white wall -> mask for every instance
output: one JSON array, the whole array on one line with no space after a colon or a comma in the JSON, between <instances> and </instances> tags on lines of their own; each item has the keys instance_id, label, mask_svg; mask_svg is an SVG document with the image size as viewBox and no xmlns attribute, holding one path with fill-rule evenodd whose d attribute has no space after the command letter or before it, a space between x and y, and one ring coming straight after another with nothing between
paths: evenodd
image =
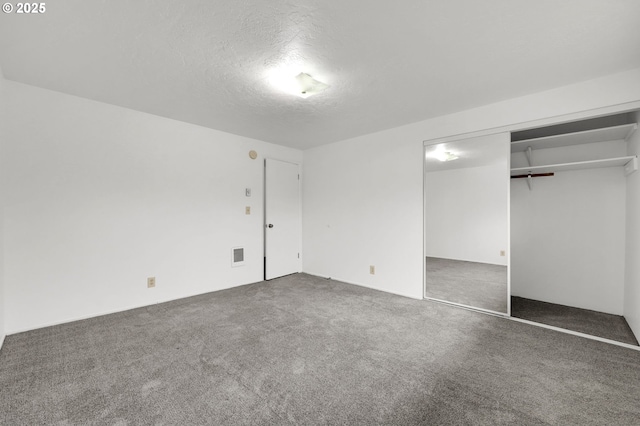
<instances>
[{"instance_id":1,"label":"white wall","mask_svg":"<svg viewBox=\"0 0 640 426\"><path fill-rule=\"evenodd\" d=\"M559 172L552 177L534 178L531 191L524 180L513 180L511 186L511 295L619 315L623 313L625 246L625 203L626 183L622 167ZM544 164L568 161L570 151L586 159L595 159L604 146L608 146L608 157L626 156L626 145L623 141L615 142L534 151L534 156L540 160L533 164ZM514 157L512 164L518 164Z\"/></svg>"},{"instance_id":2,"label":"white wall","mask_svg":"<svg viewBox=\"0 0 640 426\"><path fill-rule=\"evenodd\" d=\"M3 245L4 237L3 226L4 218L2 202L0 200L0 350L4 342L5 334L6 336L5 318L6 306L4 292L5 285L4 284L4 243Z\"/></svg>"},{"instance_id":3,"label":"white wall","mask_svg":"<svg viewBox=\"0 0 640 426\"><path fill-rule=\"evenodd\" d=\"M626 221L626 251L625 274L625 292L624 315L627 321L637 338L640 339L640 171L637 171L627 177L626 206L627 206ZM640 155L640 130L636 131L629 140L628 151L628 155ZM640 113L636 113L636 121L640 123Z\"/></svg>"},{"instance_id":4,"label":"white wall","mask_svg":"<svg viewBox=\"0 0 640 426\"><path fill-rule=\"evenodd\" d=\"M300 163L303 155L300 151L101 103L7 81L2 102L7 111L5 119L6 156L2 174L7 184L4 224L5 264L6 332L10 333L259 281L263 275L263 158L267 157ZM231 268L231 247L245 246L245 266ZM146 278L156 276L156 289L146 289ZM257 160L251 160L247 154L252 148L260 154ZM252 188L252 198L245 197L245 187ZM245 206L251 206L252 215L245 215Z\"/></svg>"},{"instance_id":5,"label":"white wall","mask_svg":"<svg viewBox=\"0 0 640 426\"><path fill-rule=\"evenodd\" d=\"M303 182L303 231L304 271L324 276L328 276L390 292L421 298L423 283L423 174L422 161L423 141L586 111L640 100L640 68L630 71L489 105L319 147L305 151L305 178ZM370 264L376 265L376 275L369 275Z\"/></svg>"},{"instance_id":6,"label":"white wall","mask_svg":"<svg viewBox=\"0 0 640 426\"><path fill-rule=\"evenodd\" d=\"M260 280L262 275L262 163L264 155L300 163L301 152L233 135L6 81L0 105L7 113L4 117L6 150L1 179L8 182L4 221L4 292L5 304L5 332L14 332ZM635 70L375 133L305 151L303 186L303 270L417 298L422 298L423 256L423 196L422 141L530 121L640 100L640 69ZM240 268L230 268L230 248L245 243L247 264ZM244 187L253 189L252 216L244 216ZM157 276L157 289L147 290L145 284L147 276ZM251 162L246 153L253 148L260 153L259 159ZM376 275L367 274L371 264L376 265Z\"/></svg>"},{"instance_id":7,"label":"white wall","mask_svg":"<svg viewBox=\"0 0 640 426\"><path fill-rule=\"evenodd\" d=\"M384 138L376 138L376 134L355 143L349 141L305 151L305 175L303 181L303 270L309 273L355 283L411 297L421 297L422 290L414 284L421 281L421 265L416 272L415 254L422 258L422 197L414 197L422 192L422 145L409 139L398 139L392 145ZM376 266L376 275L369 275L369 265Z\"/></svg>"},{"instance_id":8,"label":"white wall","mask_svg":"<svg viewBox=\"0 0 640 426\"><path fill-rule=\"evenodd\" d=\"M6 333L5 319L7 306L5 302L4 290L5 286L4 281L4 251L3 236L4 238L3 226L4 218L2 202L0 200L0 350L3 344Z\"/></svg>"},{"instance_id":9,"label":"white wall","mask_svg":"<svg viewBox=\"0 0 640 426\"><path fill-rule=\"evenodd\" d=\"M434 257L500 265L507 265L506 256L500 256L500 251L507 251L508 243L507 199L508 171L507 160L501 163L485 166L429 172L425 174L425 191L426 195L425 210L425 253L427 257Z\"/></svg>"},{"instance_id":10,"label":"white wall","mask_svg":"<svg viewBox=\"0 0 640 426\"><path fill-rule=\"evenodd\" d=\"M5 320L5 316L6 306L4 292L5 285L4 282L4 203L5 196L4 191L4 178L0 173L0 350L2 347L6 333ZM4 104L1 100L5 98L4 85L4 79L2 75L2 71L0 68L0 171L5 168L4 155L4 149L6 141L5 131L4 129L6 121Z\"/></svg>"}]
</instances>

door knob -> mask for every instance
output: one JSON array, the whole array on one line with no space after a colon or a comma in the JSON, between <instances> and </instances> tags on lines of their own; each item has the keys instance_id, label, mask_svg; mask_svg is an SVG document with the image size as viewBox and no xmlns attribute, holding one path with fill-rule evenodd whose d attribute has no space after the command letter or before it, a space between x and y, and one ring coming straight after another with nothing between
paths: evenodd
<instances>
[{"instance_id":1,"label":"door knob","mask_svg":"<svg viewBox=\"0 0 640 426\"><path fill-rule=\"evenodd\" d=\"M271 224L266 225L269 227L267 228L273 228L273 226L275 225Z\"/></svg>"}]
</instances>

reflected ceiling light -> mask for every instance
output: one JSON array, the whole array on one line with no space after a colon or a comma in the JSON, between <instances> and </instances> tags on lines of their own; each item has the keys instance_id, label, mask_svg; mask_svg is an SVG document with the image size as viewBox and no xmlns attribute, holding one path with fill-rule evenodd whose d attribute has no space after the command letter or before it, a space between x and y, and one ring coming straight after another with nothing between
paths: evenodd
<instances>
[{"instance_id":1,"label":"reflected ceiling light","mask_svg":"<svg viewBox=\"0 0 640 426\"><path fill-rule=\"evenodd\" d=\"M447 151L444 152L439 154L438 159L438 160L442 161L442 162L455 160L459 158L458 156L451 152Z\"/></svg>"},{"instance_id":2,"label":"reflected ceiling light","mask_svg":"<svg viewBox=\"0 0 640 426\"><path fill-rule=\"evenodd\" d=\"M455 160L459 158L457 155L449 151L433 151L429 156L443 162Z\"/></svg>"},{"instance_id":3,"label":"reflected ceiling light","mask_svg":"<svg viewBox=\"0 0 640 426\"><path fill-rule=\"evenodd\" d=\"M299 72L293 73L288 70L284 73L282 69L280 72L276 71L271 73L270 80L273 85L283 91L304 98L320 93L330 86L316 79L315 79L308 74L303 72Z\"/></svg>"}]
</instances>

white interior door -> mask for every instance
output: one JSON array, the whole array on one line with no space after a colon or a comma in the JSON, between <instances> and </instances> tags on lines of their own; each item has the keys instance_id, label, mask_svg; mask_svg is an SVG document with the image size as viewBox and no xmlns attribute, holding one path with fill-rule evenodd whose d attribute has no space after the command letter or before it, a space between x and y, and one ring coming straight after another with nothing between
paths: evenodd
<instances>
[{"instance_id":1,"label":"white interior door","mask_svg":"<svg viewBox=\"0 0 640 426\"><path fill-rule=\"evenodd\" d=\"M265 279L271 279L301 271L300 270L301 212L300 208L299 167L295 164L266 158L265 166Z\"/></svg>"}]
</instances>

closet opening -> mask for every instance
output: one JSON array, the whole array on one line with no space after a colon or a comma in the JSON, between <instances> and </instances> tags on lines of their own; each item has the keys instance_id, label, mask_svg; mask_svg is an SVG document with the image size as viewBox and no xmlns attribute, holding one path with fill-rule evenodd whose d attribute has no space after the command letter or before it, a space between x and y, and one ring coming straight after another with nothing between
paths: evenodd
<instances>
[{"instance_id":1,"label":"closet opening","mask_svg":"<svg viewBox=\"0 0 640 426\"><path fill-rule=\"evenodd\" d=\"M511 316L522 319L637 346L640 335L640 222L640 174L637 170L640 139L638 128L640 113L635 111L626 113L519 131L511 132L510 187L510 293Z\"/></svg>"}]
</instances>

